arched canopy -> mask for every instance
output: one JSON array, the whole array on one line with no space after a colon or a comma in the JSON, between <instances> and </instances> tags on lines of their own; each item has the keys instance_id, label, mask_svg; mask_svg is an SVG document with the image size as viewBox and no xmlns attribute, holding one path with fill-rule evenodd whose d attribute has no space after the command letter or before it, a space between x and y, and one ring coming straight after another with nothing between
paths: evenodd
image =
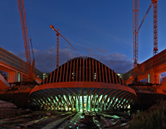
<instances>
[{"instance_id":1,"label":"arched canopy","mask_svg":"<svg viewBox=\"0 0 166 129\"><path fill-rule=\"evenodd\" d=\"M125 108L136 100L136 94L134 90L128 87L122 79L112 70L102 63L92 58L86 57L82 57L76 58L68 61L56 69L52 72L50 74L47 78L43 80L42 84L33 88L30 94L31 101L35 103L41 107L41 109L59 110L84 111L84 110L89 111L97 111L108 110L111 108Z\"/></svg>"}]
</instances>

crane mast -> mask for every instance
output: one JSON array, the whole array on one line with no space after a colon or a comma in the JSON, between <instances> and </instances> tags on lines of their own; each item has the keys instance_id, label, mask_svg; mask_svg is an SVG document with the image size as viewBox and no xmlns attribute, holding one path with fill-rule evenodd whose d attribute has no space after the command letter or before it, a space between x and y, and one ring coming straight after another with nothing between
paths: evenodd
<instances>
[{"instance_id":1,"label":"crane mast","mask_svg":"<svg viewBox=\"0 0 166 129\"><path fill-rule=\"evenodd\" d=\"M138 70L138 34L139 20L139 0L133 0L133 53L134 67L134 72L133 77L134 75L134 82L137 82Z\"/></svg>"},{"instance_id":2,"label":"crane mast","mask_svg":"<svg viewBox=\"0 0 166 129\"><path fill-rule=\"evenodd\" d=\"M58 28L57 32L56 36L57 34L57 65L55 66L59 67L59 38L60 32L59 34L59 30Z\"/></svg>"},{"instance_id":3,"label":"crane mast","mask_svg":"<svg viewBox=\"0 0 166 129\"><path fill-rule=\"evenodd\" d=\"M153 60L154 64L153 62L154 66L153 65L154 69L153 67L154 80L154 84L158 85L158 77L157 70L158 72L157 66L158 60L156 55L158 51L158 33L157 18L157 9L158 5L157 7L158 3L158 0L152 0L153 6L153 38L154 36L153 41L153 46L154 50L153 48L154 62Z\"/></svg>"},{"instance_id":4,"label":"crane mast","mask_svg":"<svg viewBox=\"0 0 166 129\"><path fill-rule=\"evenodd\" d=\"M24 43L25 51L26 59L27 63L27 67L29 76L29 79L27 80L32 81L33 79L32 74L31 59L30 53L29 42L28 33L27 26L26 17L25 13L24 0L17 0L19 11L20 18L22 30Z\"/></svg>"},{"instance_id":5,"label":"crane mast","mask_svg":"<svg viewBox=\"0 0 166 129\"><path fill-rule=\"evenodd\" d=\"M51 26L50 24L50 28L54 30L57 34L56 33L57 37L57 65L55 66L59 67L59 36L61 36L67 43L73 47L73 49L75 49L76 50L68 40L65 39L67 38L64 38L59 32L59 28L57 31L52 24Z\"/></svg>"},{"instance_id":6,"label":"crane mast","mask_svg":"<svg viewBox=\"0 0 166 129\"><path fill-rule=\"evenodd\" d=\"M151 0L151 3L146 13L145 14L145 15L139 26L138 27L139 21L139 0L133 0L133 53L134 67L134 71L133 75L134 77L134 81L137 81L138 71L137 60L138 62L138 35L140 34L138 34L141 27L149 11L153 4L153 57L154 55L153 60L153 70L154 80L154 84L156 85L158 84L157 67L157 57L156 55L158 51L158 36L157 19L157 6L158 0Z\"/></svg>"}]
</instances>

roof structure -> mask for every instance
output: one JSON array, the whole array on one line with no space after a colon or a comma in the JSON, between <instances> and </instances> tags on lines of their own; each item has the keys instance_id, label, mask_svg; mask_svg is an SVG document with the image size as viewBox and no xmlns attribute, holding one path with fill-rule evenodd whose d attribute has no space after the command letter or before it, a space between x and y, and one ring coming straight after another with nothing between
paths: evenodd
<instances>
[{"instance_id":1,"label":"roof structure","mask_svg":"<svg viewBox=\"0 0 166 129\"><path fill-rule=\"evenodd\" d=\"M136 100L137 96L134 90L127 86L123 80L112 70L102 63L95 59L88 57L80 57L69 60L65 63L56 69L45 79L43 81L40 85L33 88L30 94L30 101L38 106L42 109L49 110L58 110L85 111L99 111L108 110L112 108L126 108L132 103Z\"/></svg>"}]
</instances>

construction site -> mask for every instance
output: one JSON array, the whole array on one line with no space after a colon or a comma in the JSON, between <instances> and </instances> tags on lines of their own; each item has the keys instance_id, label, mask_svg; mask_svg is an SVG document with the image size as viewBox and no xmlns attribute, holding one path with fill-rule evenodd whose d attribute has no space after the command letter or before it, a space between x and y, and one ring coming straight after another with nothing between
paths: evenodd
<instances>
[{"instance_id":1,"label":"construction site","mask_svg":"<svg viewBox=\"0 0 166 129\"><path fill-rule=\"evenodd\" d=\"M156 104L158 100L166 100L166 78L160 78L160 74L166 71L166 49L158 53L158 0L151 0L150 4L141 22L139 20L139 0L132 0L133 44L133 69L125 73L121 74L117 73L101 61L91 57L82 56L69 59L64 63L60 65L59 61L61 56L59 50L60 37L66 42L72 50L77 51L77 49L60 33L59 29L55 29L53 25L48 25L56 38L56 68L48 73L44 73L37 69L35 65L35 57L32 42L28 35L28 30L25 7L24 6L24 0L17 0L24 44L26 61L23 60L0 46L0 128L9 129L21 128L32 129L97 129L114 128L112 129L121 128L128 128L136 110L145 110ZM153 56L142 63L138 63L139 32L150 10L153 10Z\"/></svg>"}]
</instances>

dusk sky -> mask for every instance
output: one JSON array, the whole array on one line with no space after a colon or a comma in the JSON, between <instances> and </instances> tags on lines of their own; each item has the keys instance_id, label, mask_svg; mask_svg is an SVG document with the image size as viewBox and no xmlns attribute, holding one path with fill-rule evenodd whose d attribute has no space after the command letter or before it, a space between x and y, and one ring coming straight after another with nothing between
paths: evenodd
<instances>
[{"instance_id":1,"label":"dusk sky","mask_svg":"<svg viewBox=\"0 0 166 129\"><path fill-rule=\"evenodd\" d=\"M124 73L133 68L133 49L132 16L132 0L62 0L24 0L28 27L28 32L29 36L32 40L36 62L36 68L43 72L52 72L56 67L56 33L48 26L53 25L55 29L59 29L61 34L76 48L76 52L63 38L60 37L60 55L59 60L61 65L67 61L67 59L71 59L75 57L86 56L94 58L100 61L118 73ZM0 46L10 52L26 61L25 56L25 52L18 6L17 4L17 0L0 0ZM141 63L153 56L153 8L151 8L139 32L139 49L138 62ZM158 47L160 52L166 49L166 7L166 0L158 0ZM144 16L152 0L140 0L140 23Z\"/></svg>"}]
</instances>

